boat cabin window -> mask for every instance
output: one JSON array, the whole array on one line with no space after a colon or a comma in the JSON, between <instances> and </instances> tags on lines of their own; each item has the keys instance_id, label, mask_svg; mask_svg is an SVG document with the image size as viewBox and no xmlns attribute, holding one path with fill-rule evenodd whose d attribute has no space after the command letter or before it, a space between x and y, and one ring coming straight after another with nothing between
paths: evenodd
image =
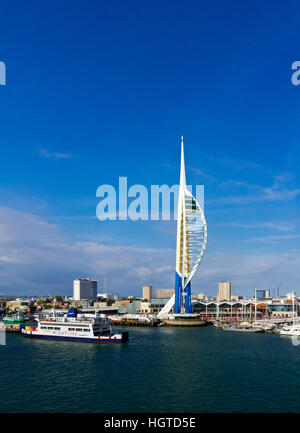
<instances>
[{"instance_id":1,"label":"boat cabin window","mask_svg":"<svg viewBox=\"0 0 300 433\"><path fill-rule=\"evenodd\" d=\"M68 331L75 331L75 328L68 328Z\"/></svg>"}]
</instances>

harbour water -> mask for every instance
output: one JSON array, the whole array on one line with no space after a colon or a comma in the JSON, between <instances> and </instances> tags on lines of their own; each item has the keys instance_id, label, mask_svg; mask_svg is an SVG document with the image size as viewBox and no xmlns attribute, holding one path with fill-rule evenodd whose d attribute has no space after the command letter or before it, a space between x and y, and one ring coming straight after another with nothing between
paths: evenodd
<instances>
[{"instance_id":1,"label":"harbour water","mask_svg":"<svg viewBox=\"0 0 300 433\"><path fill-rule=\"evenodd\" d=\"M0 346L0 412L198 412L300 412L300 346L293 345L290 338L272 334L248 334L228 333L211 326L190 329L180 328L130 328L130 342L125 344L99 344L27 339L17 334L7 334L7 346Z\"/></svg>"}]
</instances>

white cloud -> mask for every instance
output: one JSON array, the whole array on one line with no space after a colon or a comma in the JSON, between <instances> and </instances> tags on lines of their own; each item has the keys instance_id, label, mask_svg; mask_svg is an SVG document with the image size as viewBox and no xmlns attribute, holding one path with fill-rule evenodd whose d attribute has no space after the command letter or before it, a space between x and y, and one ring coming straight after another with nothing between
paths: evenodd
<instances>
[{"instance_id":1,"label":"white cloud","mask_svg":"<svg viewBox=\"0 0 300 433\"><path fill-rule=\"evenodd\" d=\"M54 294L72 294L72 280L76 277L92 277L98 279L100 290L103 285L103 278L107 277L107 289L122 295L141 295L141 289L144 284L150 284L157 288L173 288L174 284L175 250L171 249L139 248L130 246L107 245L97 242L72 241L61 234L58 226L48 223L35 215L0 206L0 292L18 294L44 294L50 292ZM219 252L214 250L212 245L208 244L207 252L192 282L193 293L205 292L214 296L217 292L217 283L221 280L232 280L233 292L237 294L251 294L254 287L270 287L282 280L287 290L297 289L300 260L299 250L281 250L253 252L247 251L243 253L236 251Z\"/></svg>"},{"instance_id":2,"label":"white cloud","mask_svg":"<svg viewBox=\"0 0 300 433\"><path fill-rule=\"evenodd\" d=\"M38 150L38 153L40 157L48 159L70 159L74 157L70 154L57 152L51 152L46 149L42 148Z\"/></svg>"},{"instance_id":3,"label":"white cloud","mask_svg":"<svg viewBox=\"0 0 300 433\"><path fill-rule=\"evenodd\" d=\"M227 205L239 205L257 203L266 202L287 201L292 200L300 195L300 189L296 188L289 188L283 185L291 179L292 179L292 175L288 173L283 173L275 176L271 187L267 187L253 184L243 181L227 181L220 184L220 186L229 188L230 187L234 187L245 188L246 192L235 196L223 197L213 200L206 201L208 203L215 203Z\"/></svg>"},{"instance_id":4,"label":"white cloud","mask_svg":"<svg viewBox=\"0 0 300 433\"><path fill-rule=\"evenodd\" d=\"M282 280L282 292L287 292L293 289L300 295L300 288L298 276L298 271L300 264L300 253L296 251L281 252L276 250L273 252L255 252L242 254L229 252L212 253L208 253L204 259L200 269L195 276L193 283L194 289L197 285L201 292L214 283L215 289L212 293L217 294L217 282L223 280L227 280L232 282L232 290L233 294L248 295L252 294L254 288L271 288L277 286Z\"/></svg>"},{"instance_id":5,"label":"white cloud","mask_svg":"<svg viewBox=\"0 0 300 433\"><path fill-rule=\"evenodd\" d=\"M295 235L278 235L259 237L254 237L246 240L246 242L260 242L276 244L281 240L285 240L296 239L300 238L300 235Z\"/></svg>"},{"instance_id":6,"label":"white cloud","mask_svg":"<svg viewBox=\"0 0 300 433\"><path fill-rule=\"evenodd\" d=\"M199 176L208 180L209 181L215 181L215 178L209 174L200 169L189 166L188 169L192 171L198 175Z\"/></svg>"},{"instance_id":7,"label":"white cloud","mask_svg":"<svg viewBox=\"0 0 300 433\"><path fill-rule=\"evenodd\" d=\"M147 248L139 248L128 246L105 245L98 242L88 242L72 241L63 237L56 225L48 223L35 215L0 206L0 234L1 238L0 251L0 292L4 291L28 293L37 293L48 292L50 288L58 292L71 294L73 277L89 276L99 279L100 283L107 276L108 289L125 294L139 294L143 284L150 282L154 284L159 284L158 278L152 271L168 260L170 265L173 260L173 251ZM167 286L168 277L166 273L164 280Z\"/></svg>"},{"instance_id":8,"label":"white cloud","mask_svg":"<svg viewBox=\"0 0 300 433\"><path fill-rule=\"evenodd\" d=\"M265 222L249 224L241 223L237 222L221 223L216 225L222 225L226 226L242 228L249 229L264 229L264 228L277 230L278 231L285 232L292 231L295 227L295 225L290 222L280 221L272 221L268 222Z\"/></svg>"}]
</instances>

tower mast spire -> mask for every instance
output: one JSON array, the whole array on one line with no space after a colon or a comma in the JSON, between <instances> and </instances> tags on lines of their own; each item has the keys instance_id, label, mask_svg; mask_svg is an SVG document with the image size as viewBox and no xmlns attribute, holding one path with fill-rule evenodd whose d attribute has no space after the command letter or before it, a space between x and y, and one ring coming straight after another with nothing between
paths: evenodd
<instances>
[{"instance_id":1,"label":"tower mast spire","mask_svg":"<svg viewBox=\"0 0 300 433\"><path fill-rule=\"evenodd\" d=\"M185 167L184 156L184 148L183 135L181 138L181 161L180 178L180 188L182 189L185 187L186 183Z\"/></svg>"},{"instance_id":2,"label":"tower mast spire","mask_svg":"<svg viewBox=\"0 0 300 433\"><path fill-rule=\"evenodd\" d=\"M181 138L181 159L180 182L180 189L182 220L181 224L182 224L182 264L181 287L181 292L182 290L181 297L182 297L181 304L181 310L184 310L184 291L185 283L184 285L185 279L185 267L186 245L186 222L185 213L184 196L186 184L185 168L184 155L184 150L183 135Z\"/></svg>"}]
</instances>

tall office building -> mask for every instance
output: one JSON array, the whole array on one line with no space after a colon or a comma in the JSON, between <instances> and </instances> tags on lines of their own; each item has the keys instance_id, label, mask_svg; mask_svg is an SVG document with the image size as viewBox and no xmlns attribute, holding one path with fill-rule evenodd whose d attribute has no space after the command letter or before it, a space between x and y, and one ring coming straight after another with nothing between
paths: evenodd
<instances>
[{"instance_id":1,"label":"tall office building","mask_svg":"<svg viewBox=\"0 0 300 433\"><path fill-rule=\"evenodd\" d=\"M84 299L96 299L97 297L97 280L93 280L89 278L83 278L85 279L78 278L73 281L73 298L76 302L77 301Z\"/></svg>"},{"instance_id":2,"label":"tall office building","mask_svg":"<svg viewBox=\"0 0 300 433\"><path fill-rule=\"evenodd\" d=\"M165 298L163 299L170 298L174 295L175 291L175 289L157 289L156 292L156 298L160 299Z\"/></svg>"},{"instance_id":3,"label":"tall office building","mask_svg":"<svg viewBox=\"0 0 300 433\"><path fill-rule=\"evenodd\" d=\"M232 300L231 299L231 282L225 281L220 281L219 283L218 300L223 301L223 300L228 301Z\"/></svg>"},{"instance_id":4,"label":"tall office building","mask_svg":"<svg viewBox=\"0 0 300 433\"><path fill-rule=\"evenodd\" d=\"M256 293L256 297L259 299L270 298L270 290L259 289L255 289L254 293L254 297L255 297L255 293Z\"/></svg>"},{"instance_id":5,"label":"tall office building","mask_svg":"<svg viewBox=\"0 0 300 433\"><path fill-rule=\"evenodd\" d=\"M146 285L144 286L143 287L143 298L148 300L152 298L153 296L153 290L152 286Z\"/></svg>"}]
</instances>

